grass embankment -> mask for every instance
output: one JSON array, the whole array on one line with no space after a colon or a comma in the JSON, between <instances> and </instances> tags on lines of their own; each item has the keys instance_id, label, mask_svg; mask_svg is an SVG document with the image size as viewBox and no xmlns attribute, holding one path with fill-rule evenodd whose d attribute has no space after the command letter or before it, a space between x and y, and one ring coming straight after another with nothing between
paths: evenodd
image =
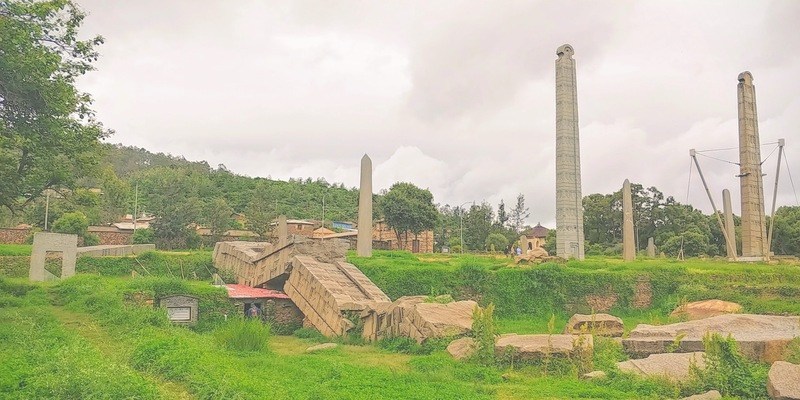
<instances>
[{"instance_id":1,"label":"grass embankment","mask_svg":"<svg viewBox=\"0 0 800 400\"><path fill-rule=\"evenodd\" d=\"M713 260L688 260L646 259L628 263L609 258L589 258L583 262L572 261L562 264L550 263L516 266L509 259L500 257L465 255L448 256L376 251L372 258L360 258L352 255L348 258L393 299L406 295L431 294L449 294L458 299L472 299L483 305L495 303L502 331L543 332L550 317L555 315L558 326L562 326L574 312L589 313L593 311L586 301L587 296L606 296L617 299L610 313L623 317L629 330L635 323L664 323L668 314L682 302L717 298L740 303L746 312L800 315L800 265L747 264ZM635 307L637 288L643 281L652 289L650 305L641 309Z\"/></svg>"},{"instance_id":2,"label":"grass embankment","mask_svg":"<svg viewBox=\"0 0 800 400\"><path fill-rule=\"evenodd\" d=\"M76 273L93 273L108 276L130 276L132 271L136 271L140 275L164 276L188 279L208 279L215 270L213 264L210 251L171 252L159 251L149 251L136 256L114 257L79 257L76 262ZM31 245L0 245L0 277L27 277L29 269Z\"/></svg>"},{"instance_id":3,"label":"grass embankment","mask_svg":"<svg viewBox=\"0 0 800 400\"><path fill-rule=\"evenodd\" d=\"M41 355L41 362L25 363L3 361L3 394L17 390L21 385L29 388L15 394L18 398L55 397L104 398L174 398L178 397L252 399L268 397L279 399L327 398L344 399L385 399L594 398L663 398L677 395L677 387L616 374L602 383L579 381L572 365L559 372L548 372L536 367L501 368L454 361L440 349L426 355L391 352L375 346L340 346L332 350L309 354L304 350L315 341L293 337L270 337L267 350L245 351L231 350L231 330L242 322L222 320L227 302L218 290L198 281L194 283L170 278L112 278L89 275L79 275L55 284L30 284L20 280L0 280L0 298L3 302L5 352L25 359L32 350ZM147 298L171 293L187 293L201 297L201 318L211 321L194 329L171 326L162 312L147 305ZM36 337L32 329L19 329L32 314L44 320L27 326L41 325L59 334L59 340L47 342L30 350L24 349ZM611 366L622 354L614 343L608 349L595 352L595 366ZM59 372L57 382L36 383L36 377L54 370ZM246 329L238 332L251 342L265 339L264 332L250 333ZM95 383L80 384L96 373L99 378ZM75 358L60 356L75 351ZM65 349L63 343L75 343Z\"/></svg>"}]
</instances>

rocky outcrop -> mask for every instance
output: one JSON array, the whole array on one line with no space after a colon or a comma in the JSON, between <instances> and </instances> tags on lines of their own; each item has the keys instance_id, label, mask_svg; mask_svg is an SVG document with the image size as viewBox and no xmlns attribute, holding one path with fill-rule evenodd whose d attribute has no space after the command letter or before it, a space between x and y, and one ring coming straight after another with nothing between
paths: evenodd
<instances>
[{"instance_id":1,"label":"rocky outcrop","mask_svg":"<svg viewBox=\"0 0 800 400\"><path fill-rule=\"evenodd\" d=\"M499 356L511 356L516 360L537 360L547 357L569 357L588 353L591 354L593 347L593 339L591 335L562 335L534 334L528 335L506 334L500 336L495 343L495 353Z\"/></svg>"},{"instance_id":2,"label":"rocky outcrop","mask_svg":"<svg viewBox=\"0 0 800 400\"><path fill-rule=\"evenodd\" d=\"M679 318L691 321L725 314L738 313L742 312L742 306L737 303L714 299L715 300L708 300L692 302L677 307L669 316Z\"/></svg>"},{"instance_id":3,"label":"rocky outcrop","mask_svg":"<svg viewBox=\"0 0 800 400\"><path fill-rule=\"evenodd\" d=\"M779 360L782 356L788 343L796 337L800 337L800 317L792 317L746 314L727 314L698 320L660 326L641 324L630 332L630 336L622 341L625 351L633 357L644 357L651 354L666 353L668 348L677 346L674 350L678 352L692 352L704 350L703 337L708 333L718 333L724 336L731 335L737 342L743 354L753 360L768 362Z\"/></svg>"},{"instance_id":4,"label":"rocky outcrop","mask_svg":"<svg viewBox=\"0 0 800 400\"><path fill-rule=\"evenodd\" d=\"M619 318L609 314L599 314L575 314L570 318L565 327L564 334L577 334L588 333L603 336L619 337L623 335L624 331L623 321Z\"/></svg>"},{"instance_id":5,"label":"rocky outcrop","mask_svg":"<svg viewBox=\"0 0 800 400\"><path fill-rule=\"evenodd\" d=\"M776 361L771 367L768 374L767 389L770 398L777 400L800 400L800 365L793 364L788 362L780 361Z\"/></svg>"},{"instance_id":6,"label":"rocky outcrop","mask_svg":"<svg viewBox=\"0 0 800 400\"><path fill-rule=\"evenodd\" d=\"M691 353L675 353L653 354L643 359L633 359L617 363L618 368L624 372L628 372L643 376L662 376L674 381L684 381L690 377L690 368L693 365L702 370L705 366L704 352L693 352Z\"/></svg>"}]
</instances>

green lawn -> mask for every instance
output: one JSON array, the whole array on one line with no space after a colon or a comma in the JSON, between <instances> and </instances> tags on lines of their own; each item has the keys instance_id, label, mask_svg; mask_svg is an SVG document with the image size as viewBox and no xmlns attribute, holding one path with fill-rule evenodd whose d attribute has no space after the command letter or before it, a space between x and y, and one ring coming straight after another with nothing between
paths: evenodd
<instances>
[{"instance_id":1,"label":"green lawn","mask_svg":"<svg viewBox=\"0 0 800 400\"><path fill-rule=\"evenodd\" d=\"M32 247L31 245L4 244L0 244L0 256L30 256Z\"/></svg>"}]
</instances>

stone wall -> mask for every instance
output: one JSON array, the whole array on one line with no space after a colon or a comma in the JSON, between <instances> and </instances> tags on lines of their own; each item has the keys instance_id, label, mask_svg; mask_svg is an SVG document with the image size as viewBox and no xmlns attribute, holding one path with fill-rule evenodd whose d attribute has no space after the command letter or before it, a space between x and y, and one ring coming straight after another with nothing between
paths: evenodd
<instances>
[{"instance_id":1,"label":"stone wall","mask_svg":"<svg viewBox=\"0 0 800 400\"><path fill-rule=\"evenodd\" d=\"M26 240L30 234L31 230L30 228L0 228L0 243L7 244L25 244Z\"/></svg>"},{"instance_id":2,"label":"stone wall","mask_svg":"<svg viewBox=\"0 0 800 400\"><path fill-rule=\"evenodd\" d=\"M290 334L303 325L304 316L300 309L289 299L275 299L267 298L249 299L245 298L241 299L238 298L233 301L234 306L240 311L241 315L244 315L245 305L251 303L255 303L262 311L264 320L270 323L274 333L281 334Z\"/></svg>"},{"instance_id":3,"label":"stone wall","mask_svg":"<svg viewBox=\"0 0 800 400\"><path fill-rule=\"evenodd\" d=\"M104 231L100 232L92 232L90 228L90 233L98 236L100 245L129 245L133 243L133 232L108 232Z\"/></svg>"},{"instance_id":4,"label":"stone wall","mask_svg":"<svg viewBox=\"0 0 800 400\"><path fill-rule=\"evenodd\" d=\"M400 233L400 242L398 242L398 238L394 230L390 229L384 221L377 221L373 228L373 247L377 249L394 250L404 250L412 252L427 253L432 253L434 249L434 238L433 231L425 231L416 236L410 232ZM416 247L414 241L419 241Z\"/></svg>"}]
</instances>

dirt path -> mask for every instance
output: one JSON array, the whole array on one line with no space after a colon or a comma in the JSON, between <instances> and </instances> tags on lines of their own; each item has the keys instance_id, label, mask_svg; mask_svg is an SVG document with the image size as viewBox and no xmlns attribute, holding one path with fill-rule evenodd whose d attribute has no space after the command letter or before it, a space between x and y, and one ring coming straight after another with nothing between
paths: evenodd
<instances>
[{"instance_id":1,"label":"dirt path","mask_svg":"<svg viewBox=\"0 0 800 400\"><path fill-rule=\"evenodd\" d=\"M132 348L114 339L88 315L71 311L61 307L53 307L53 313L66 328L74 332L87 341L109 359L120 365L128 367ZM165 380L157 376L130 369L140 375L157 386L161 395L165 399L195 399L182 384Z\"/></svg>"}]
</instances>

